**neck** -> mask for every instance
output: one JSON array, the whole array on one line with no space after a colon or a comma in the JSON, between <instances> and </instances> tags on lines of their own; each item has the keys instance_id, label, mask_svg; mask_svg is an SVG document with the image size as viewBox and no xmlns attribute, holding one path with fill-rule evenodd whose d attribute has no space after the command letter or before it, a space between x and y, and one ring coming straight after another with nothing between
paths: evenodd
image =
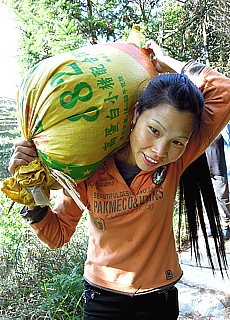
<instances>
[{"instance_id":1,"label":"neck","mask_svg":"<svg viewBox=\"0 0 230 320\"><path fill-rule=\"evenodd\" d=\"M130 145L128 142L127 144L116 152L115 157L116 160L121 161L127 163L129 163L128 159L130 154Z\"/></svg>"}]
</instances>

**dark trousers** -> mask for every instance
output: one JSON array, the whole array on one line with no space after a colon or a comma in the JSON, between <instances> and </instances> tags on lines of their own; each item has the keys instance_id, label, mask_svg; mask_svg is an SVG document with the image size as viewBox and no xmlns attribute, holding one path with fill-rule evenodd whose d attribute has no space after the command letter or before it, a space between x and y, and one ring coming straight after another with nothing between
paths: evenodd
<instances>
[{"instance_id":1,"label":"dark trousers","mask_svg":"<svg viewBox=\"0 0 230 320\"><path fill-rule=\"evenodd\" d=\"M179 314L178 297L178 291L176 287L142 295L129 296L121 294L110 292L106 290L99 289L91 285L86 282L83 296L84 306L84 320L124 320L176 320Z\"/></svg>"}]
</instances>

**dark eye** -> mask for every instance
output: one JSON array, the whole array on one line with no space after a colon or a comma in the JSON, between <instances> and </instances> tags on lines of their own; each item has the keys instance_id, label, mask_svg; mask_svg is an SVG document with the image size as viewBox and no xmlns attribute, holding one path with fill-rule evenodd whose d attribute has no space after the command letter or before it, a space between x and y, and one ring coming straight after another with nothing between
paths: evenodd
<instances>
[{"instance_id":1,"label":"dark eye","mask_svg":"<svg viewBox=\"0 0 230 320\"><path fill-rule=\"evenodd\" d=\"M159 135L159 132L156 128L152 127L151 126L151 130L154 135Z\"/></svg>"},{"instance_id":2,"label":"dark eye","mask_svg":"<svg viewBox=\"0 0 230 320\"><path fill-rule=\"evenodd\" d=\"M175 140L174 142L173 140L173 143L175 146L182 147L184 146L183 143L182 143L179 141Z\"/></svg>"}]
</instances>

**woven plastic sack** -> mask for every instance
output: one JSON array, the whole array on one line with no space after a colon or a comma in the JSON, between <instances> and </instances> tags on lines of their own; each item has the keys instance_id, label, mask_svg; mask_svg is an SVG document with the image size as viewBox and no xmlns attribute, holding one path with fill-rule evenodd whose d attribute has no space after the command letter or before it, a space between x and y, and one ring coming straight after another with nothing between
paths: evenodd
<instances>
[{"instance_id":1,"label":"woven plastic sack","mask_svg":"<svg viewBox=\"0 0 230 320\"><path fill-rule=\"evenodd\" d=\"M146 85L145 80L155 76L155 71L149 59L142 50L133 44L127 43L112 43L84 47L71 52L59 55L46 59L30 70L24 79L19 90L18 103L21 129L26 139L33 139L38 152L44 163L71 176L75 181L81 181L88 177L107 157L126 142L129 136L130 117L132 116L130 110L138 98L143 88L141 84Z\"/></svg>"},{"instance_id":2,"label":"woven plastic sack","mask_svg":"<svg viewBox=\"0 0 230 320\"><path fill-rule=\"evenodd\" d=\"M128 141L132 112L132 108L150 79L156 75L155 70L146 52L135 44L122 42L120 43L112 43L92 45L45 59L30 69L23 79L18 92L17 101L20 128L25 139L32 139L37 149L40 161L44 166L62 172L77 182L82 181L91 175L105 159ZM15 185L15 181L7 181L2 189L3 192ZM20 195L11 199L20 202ZM30 179L32 186L38 184ZM50 179L45 179L49 181L48 188L51 184ZM28 180L26 176L26 184Z\"/></svg>"}]
</instances>

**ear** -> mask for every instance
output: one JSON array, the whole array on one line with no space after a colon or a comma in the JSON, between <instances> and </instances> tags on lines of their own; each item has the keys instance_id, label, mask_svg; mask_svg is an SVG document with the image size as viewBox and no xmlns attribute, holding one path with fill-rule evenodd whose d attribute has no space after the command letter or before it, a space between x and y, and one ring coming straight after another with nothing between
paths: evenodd
<instances>
[{"instance_id":1,"label":"ear","mask_svg":"<svg viewBox=\"0 0 230 320\"><path fill-rule=\"evenodd\" d=\"M139 116L138 105L140 104L137 102L134 107L133 116L132 121L132 123L134 126Z\"/></svg>"}]
</instances>

